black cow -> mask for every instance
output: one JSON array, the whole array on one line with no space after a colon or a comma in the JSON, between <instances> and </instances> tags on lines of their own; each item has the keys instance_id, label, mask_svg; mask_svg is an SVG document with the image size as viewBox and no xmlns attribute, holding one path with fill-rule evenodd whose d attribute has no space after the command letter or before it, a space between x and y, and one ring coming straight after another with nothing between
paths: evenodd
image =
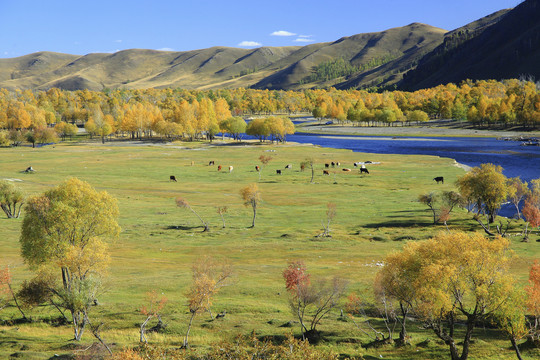
<instances>
[{"instance_id":1,"label":"black cow","mask_svg":"<svg viewBox=\"0 0 540 360\"><path fill-rule=\"evenodd\" d=\"M209 164L207 165L211 166L215 165L215 161L209 161Z\"/></svg>"},{"instance_id":2,"label":"black cow","mask_svg":"<svg viewBox=\"0 0 540 360\"><path fill-rule=\"evenodd\" d=\"M443 185L444 183L444 178L441 176L437 177L436 177L432 180L436 181L437 185L440 181Z\"/></svg>"},{"instance_id":3,"label":"black cow","mask_svg":"<svg viewBox=\"0 0 540 360\"><path fill-rule=\"evenodd\" d=\"M364 167L365 168L360 168L360 173L365 173L369 174L369 173L368 169Z\"/></svg>"},{"instance_id":4,"label":"black cow","mask_svg":"<svg viewBox=\"0 0 540 360\"><path fill-rule=\"evenodd\" d=\"M177 181L177 180L175 176L173 175L170 176L170 181L178 182Z\"/></svg>"},{"instance_id":5,"label":"black cow","mask_svg":"<svg viewBox=\"0 0 540 360\"><path fill-rule=\"evenodd\" d=\"M325 168L329 168L331 166L327 163L325 163Z\"/></svg>"},{"instance_id":6,"label":"black cow","mask_svg":"<svg viewBox=\"0 0 540 360\"><path fill-rule=\"evenodd\" d=\"M329 175L329 171L325 170L323 170L323 175Z\"/></svg>"},{"instance_id":7,"label":"black cow","mask_svg":"<svg viewBox=\"0 0 540 360\"><path fill-rule=\"evenodd\" d=\"M277 169L276 172L276 174L281 175L282 173L283 172L279 169Z\"/></svg>"}]
</instances>

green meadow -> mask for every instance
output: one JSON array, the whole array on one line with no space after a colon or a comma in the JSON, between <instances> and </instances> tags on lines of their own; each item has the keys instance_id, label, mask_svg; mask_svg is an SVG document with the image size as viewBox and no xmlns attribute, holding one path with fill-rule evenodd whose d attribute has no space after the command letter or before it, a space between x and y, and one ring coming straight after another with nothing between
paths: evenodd
<instances>
[{"instance_id":1,"label":"green meadow","mask_svg":"<svg viewBox=\"0 0 540 360\"><path fill-rule=\"evenodd\" d=\"M225 311L227 316L211 321L207 313L196 316L190 337L191 350L201 354L217 342L252 333L278 341L289 333L300 336L300 326L281 327L288 322L296 320L290 311L282 274L289 261L303 260L314 276L341 276L349 281L347 294L355 291L369 302L373 301L372 282L381 262L389 252L400 250L407 241L421 241L447 229L444 225L433 225L431 212L416 200L419 194L437 190L453 190L455 180L466 172L451 159L439 157L366 154L306 145L217 142L160 144L129 142L111 142L103 145L96 143L66 143L34 149L28 147L0 149L0 178L14 179L27 195L38 194L73 176L86 181L99 190L105 190L118 199L122 232L118 240L110 245L111 262L99 303L90 313L91 322L104 322L103 338L115 350L138 345L140 323L145 319L139 312L147 292L154 290L170 299L162 315L167 327L163 333L149 335L149 343L180 348L189 318L185 295L191 280L191 266L194 260L205 255L227 260L234 266L234 276L216 297L212 309L214 314ZM0 311L0 358L48 359L56 354L82 354L95 340L87 329L81 344L73 344L71 326L53 326L49 321L59 315L48 306L26 311L36 322L18 325L19 312L11 306ZM323 340L316 346L334 351L345 357L399 359L448 359L448 349L418 323L410 322L411 345L402 348L391 346L367 349L359 346L370 341L351 321L341 318L339 308L330 313L319 326ZM19 237L22 220L0 218L0 266L10 265L15 290L32 275L19 255ZM476 330L470 356L475 359L505 359L515 357L509 341L496 330L481 327ZM526 285L529 266L540 253L536 233L527 244L519 236L510 236L516 257L511 270L521 284ZM250 183L258 183L263 200L258 209L255 228L251 228L252 210L244 206L239 190ZM481 231L466 210L456 209L448 223L450 229ZM330 226L332 237L319 237L329 201L336 204L337 214ZM191 211L176 207L175 198L181 196L210 226L210 231L204 232L199 220ZM311 184L311 170L300 171L300 163L308 157L315 159L315 179ZM369 175L361 175L352 162L369 160L380 164L368 165ZM262 154L273 158L262 170L260 180L255 168ZM341 168L329 168L330 175L323 176L324 163L341 162ZM515 222L510 229L511 235L521 232L524 222ZM216 209L226 205L225 228ZM538 349L523 352L526 359L540 356ZM445 184L437 184L432 179L444 175ZM35 173L22 173L29 165L35 169ZM178 182L168 181L173 174Z\"/></svg>"}]
</instances>

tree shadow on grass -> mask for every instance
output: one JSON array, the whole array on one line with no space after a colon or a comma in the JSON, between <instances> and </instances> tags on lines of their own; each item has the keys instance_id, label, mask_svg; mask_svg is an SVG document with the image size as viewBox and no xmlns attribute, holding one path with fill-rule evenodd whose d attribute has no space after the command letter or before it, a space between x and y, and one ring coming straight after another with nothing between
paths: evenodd
<instances>
[{"instance_id":1,"label":"tree shadow on grass","mask_svg":"<svg viewBox=\"0 0 540 360\"><path fill-rule=\"evenodd\" d=\"M187 226L181 225L177 226L175 225L171 225L164 228L167 230L192 230L200 228L203 228L204 230L204 226L196 225L198 226Z\"/></svg>"},{"instance_id":2,"label":"tree shadow on grass","mask_svg":"<svg viewBox=\"0 0 540 360\"><path fill-rule=\"evenodd\" d=\"M389 227L406 228L425 227L434 226L433 222L421 220L414 218L416 219L407 219L395 220L383 222L367 224L363 225L364 228L380 228Z\"/></svg>"}]
</instances>

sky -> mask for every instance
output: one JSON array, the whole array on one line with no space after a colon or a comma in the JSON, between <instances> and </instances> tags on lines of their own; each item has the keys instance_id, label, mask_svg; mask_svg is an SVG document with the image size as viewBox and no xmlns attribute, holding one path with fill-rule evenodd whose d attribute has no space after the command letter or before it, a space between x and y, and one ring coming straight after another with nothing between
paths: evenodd
<instances>
[{"instance_id":1,"label":"sky","mask_svg":"<svg viewBox=\"0 0 540 360\"><path fill-rule=\"evenodd\" d=\"M48 51L79 55L94 53L110 53L127 49L151 49L169 51L184 51L219 46L246 48L266 46L303 46L311 43L335 41L342 37L362 33L375 32L419 22L448 30L452 30L499 10L517 6L522 0L272 0L175 0L120 0L72 0L68 1L48 0L0 0L0 58L12 58L40 51Z\"/></svg>"}]
</instances>

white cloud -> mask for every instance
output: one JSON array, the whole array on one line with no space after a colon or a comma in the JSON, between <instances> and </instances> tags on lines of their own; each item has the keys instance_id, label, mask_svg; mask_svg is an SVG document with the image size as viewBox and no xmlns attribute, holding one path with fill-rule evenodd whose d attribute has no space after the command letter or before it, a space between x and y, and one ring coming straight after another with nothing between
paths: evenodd
<instances>
[{"instance_id":1,"label":"white cloud","mask_svg":"<svg viewBox=\"0 0 540 360\"><path fill-rule=\"evenodd\" d=\"M159 51L175 51L174 49L166 47L157 49Z\"/></svg>"},{"instance_id":2,"label":"white cloud","mask_svg":"<svg viewBox=\"0 0 540 360\"><path fill-rule=\"evenodd\" d=\"M242 41L236 46L247 47L253 47L262 46L262 44L254 41Z\"/></svg>"},{"instance_id":3,"label":"white cloud","mask_svg":"<svg viewBox=\"0 0 540 360\"><path fill-rule=\"evenodd\" d=\"M269 35L273 36L293 36L297 34L290 32L282 30L281 30L279 31L275 31Z\"/></svg>"},{"instance_id":4,"label":"white cloud","mask_svg":"<svg viewBox=\"0 0 540 360\"><path fill-rule=\"evenodd\" d=\"M315 41L313 39L305 38L298 38L292 41L297 42L302 42L306 43Z\"/></svg>"},{"instance_id":5,"label":"white cloud","mask_svg":"<svg viewBox=\"0 0 540 360\"><path fill-rule=\"evenodd\" d=\"M309 38L313 37L313 35L297 35L301 38Z\"/></svg>"}]
</instances>

